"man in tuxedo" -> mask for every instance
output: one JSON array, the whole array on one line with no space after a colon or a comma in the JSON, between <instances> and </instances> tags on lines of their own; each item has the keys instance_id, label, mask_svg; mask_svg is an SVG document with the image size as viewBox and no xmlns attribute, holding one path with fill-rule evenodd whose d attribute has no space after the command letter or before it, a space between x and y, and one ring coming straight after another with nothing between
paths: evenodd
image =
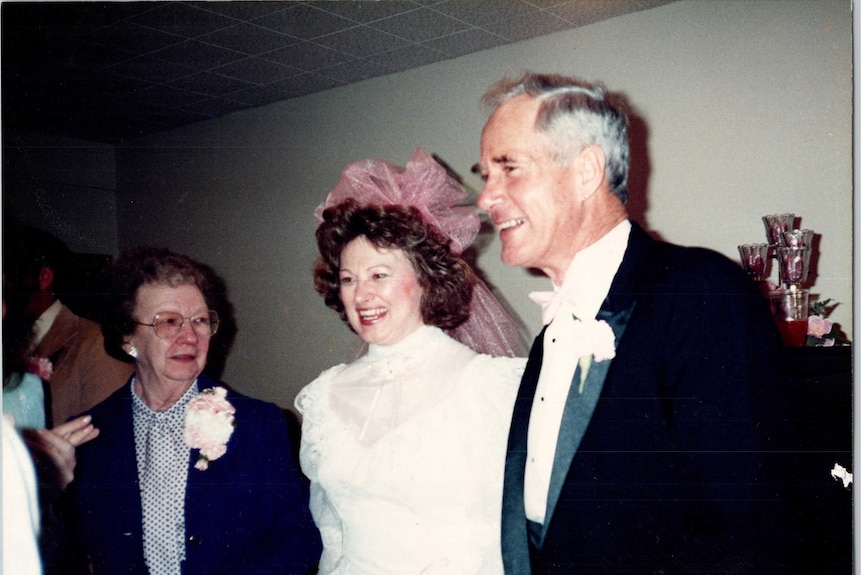
<instances>
[{"instance_id":1,"label":"man in tuxedo","mask_svg":"<svg viewBox=\"0 0 862 575\"><path fill-rule=\"evenodd\" d=\"M492 111L482 133L479 169L485 184L477 202L499 229L504 263L538 269L551 279L554 291L530 294L542 307L545 327L534 342L515 406L508 445L503 507L502 547L506 574L571 573L759 573L764 568L780 570L788 520L782 496L778 425L783 417L773 394L778 377L780 342L765 300L736 264L715 252L657 242L629 219L626 209L629 154L624 100L600 86L561 76L527 74L518 80L501 80L486 92L485 101Z\"/></svg>"}]
</instances>

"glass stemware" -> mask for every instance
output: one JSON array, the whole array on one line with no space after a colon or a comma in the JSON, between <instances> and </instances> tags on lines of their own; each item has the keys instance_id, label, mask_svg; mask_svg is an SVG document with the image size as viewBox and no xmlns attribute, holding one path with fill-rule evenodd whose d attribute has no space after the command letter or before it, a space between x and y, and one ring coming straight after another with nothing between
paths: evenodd
<instances>
[{"instance_id":1,"label":"glass stemware","mask_svg":"<svg viewBox=\"0 0 862 575\"><path fill-rule=\"evenodd\" d=\"M800 347L806 344L808 324L808 312L809 290L805 289L790 288L777 290L770 293L773 315L782 338L783 343L788 346Z\"/></svg>"},{"instance_id":2,"label":"glass stemware","mask_svg":"<svg viewBox=\"0 0 862 575\"><path fill-rule=\"evenodd\" d=\"M769 246L764 243L757 243L755 244L743 244L738 246L743 269L754 282L764 282L769 275L767 267Z\"/></svg>"},{"instance_id":3,"label":"glass stemware","mask_svg":"<svg viewBox=\"0 0 862 575\"><path fill-rule=\"evenodd\" d=\"M795 215L791 213L784 213L782 214L775 214L763 216L763 220L766 228L767 241L771 247L775 247L781 244L781 234L786 231L794 229Z\"/></svg>"},{"instance_id":4,"label":"glass stemware","mask_svg":"<svg viewBox=\"0 0 862 575\"><path fill-rule=\"evenodd\" d=\"M808 275L811 250L807 247L779 247L777 256L779 268L779 281L789 288L794 287L799 288L807 279Z\"/></svg>"},{"instance_id":5,"label":"glass stemware","mask_svg":"<svg viewBox=\"0 0 862 575\"><path fill-rule=\"evenodd\" d=\"M811 247L811 243L813 239L814 233L812 230L804 229L795 229L782 232L780 236L781 245L785 247Z\"/></svg>"}]
</instances>

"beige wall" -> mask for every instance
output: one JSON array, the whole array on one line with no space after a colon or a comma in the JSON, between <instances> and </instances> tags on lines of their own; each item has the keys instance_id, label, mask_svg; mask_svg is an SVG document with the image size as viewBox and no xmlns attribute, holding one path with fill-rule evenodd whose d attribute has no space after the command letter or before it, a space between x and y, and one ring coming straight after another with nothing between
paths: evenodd
<instances>
[{"instance_id":1,"label":"beige wall","mask_svg":"<svg viewBox=\"0 0 862 575\"><path fill-rule=\"evenodd\" d=\"M490 81L528 69L572 74L603 81L613 90L625 92L637 109L632 209L637 220L668 241L709 247L736 259L736 244L764 241L763 214L790 211L802 217L802 225L822 234L814 291L842 303L832 316L851 331L852 169L851 3L844 0L688 0L568 31L277 104L147 138L117 152L119 248L158 242L211 263L227 280L240 329L223 378L239 390L291 407L296 392L326 367L351 359L359 344L312 289L310 271L315 255L313 209L336 183L344 164L366 157L380 157L403 164L417 145L439 155L463 176L475 196L481 182L468 171L478 156L478 138L485 117L477 101ZM499 263L499 242L490 235L481 238L479 266L532 334L539 328L538 314L525 295L548 281Z\"/></svg>"}]
</instances>

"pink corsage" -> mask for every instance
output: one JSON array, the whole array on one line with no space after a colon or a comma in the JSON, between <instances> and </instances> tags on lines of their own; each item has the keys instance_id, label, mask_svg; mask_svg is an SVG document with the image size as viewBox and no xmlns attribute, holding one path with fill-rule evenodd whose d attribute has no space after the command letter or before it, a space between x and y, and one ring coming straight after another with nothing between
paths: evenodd
<instances>
[{"instance_id":1,"label":"pink corsage","mask_svg":"<svg viewBox=\"0 0 862 575\"><path fill-rule=\"evenodd\" d=\"M184 441L191 448L200 450L199 458L195 465L197 470L206 470L210 462L217 459L226 453L226 445L234 430L234 418L235 408L225 398L228 391L224 388L220 386L204 390L189 403L186 412L184 426Z\"/></svg>"},{"instance_id":2,"label":"pink corsage","mask_svg":"<svg viewBox=\"0 0 862 575\"><path fill-rule=\"evenodd\" d=\"M51 361L47 357L33 356L26 357L26 363L27 371L36 375L44 381L49 381L53 374L53 366Z\"/></svg>"}]
</instances>

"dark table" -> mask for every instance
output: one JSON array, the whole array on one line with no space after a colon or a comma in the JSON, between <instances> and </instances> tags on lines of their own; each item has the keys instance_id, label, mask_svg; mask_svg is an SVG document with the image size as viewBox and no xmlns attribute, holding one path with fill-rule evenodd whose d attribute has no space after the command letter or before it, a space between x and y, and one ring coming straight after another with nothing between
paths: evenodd
<instances>
[{"instance_id":1,"label":"dark table","mask_svg":"<svg viewBox=\"0 0 862 575\"><path fill-rule=\"evenodd\" d=\"M846 486L831 475L836 464L853 473L853 401L852 346L820 347L784 348L787 407L795 450L790 467L793 503L800 532L799 546L794 552L800 573L832 573L851 574L853 564L853 485Z\"/></svg>"}]
</instances>

